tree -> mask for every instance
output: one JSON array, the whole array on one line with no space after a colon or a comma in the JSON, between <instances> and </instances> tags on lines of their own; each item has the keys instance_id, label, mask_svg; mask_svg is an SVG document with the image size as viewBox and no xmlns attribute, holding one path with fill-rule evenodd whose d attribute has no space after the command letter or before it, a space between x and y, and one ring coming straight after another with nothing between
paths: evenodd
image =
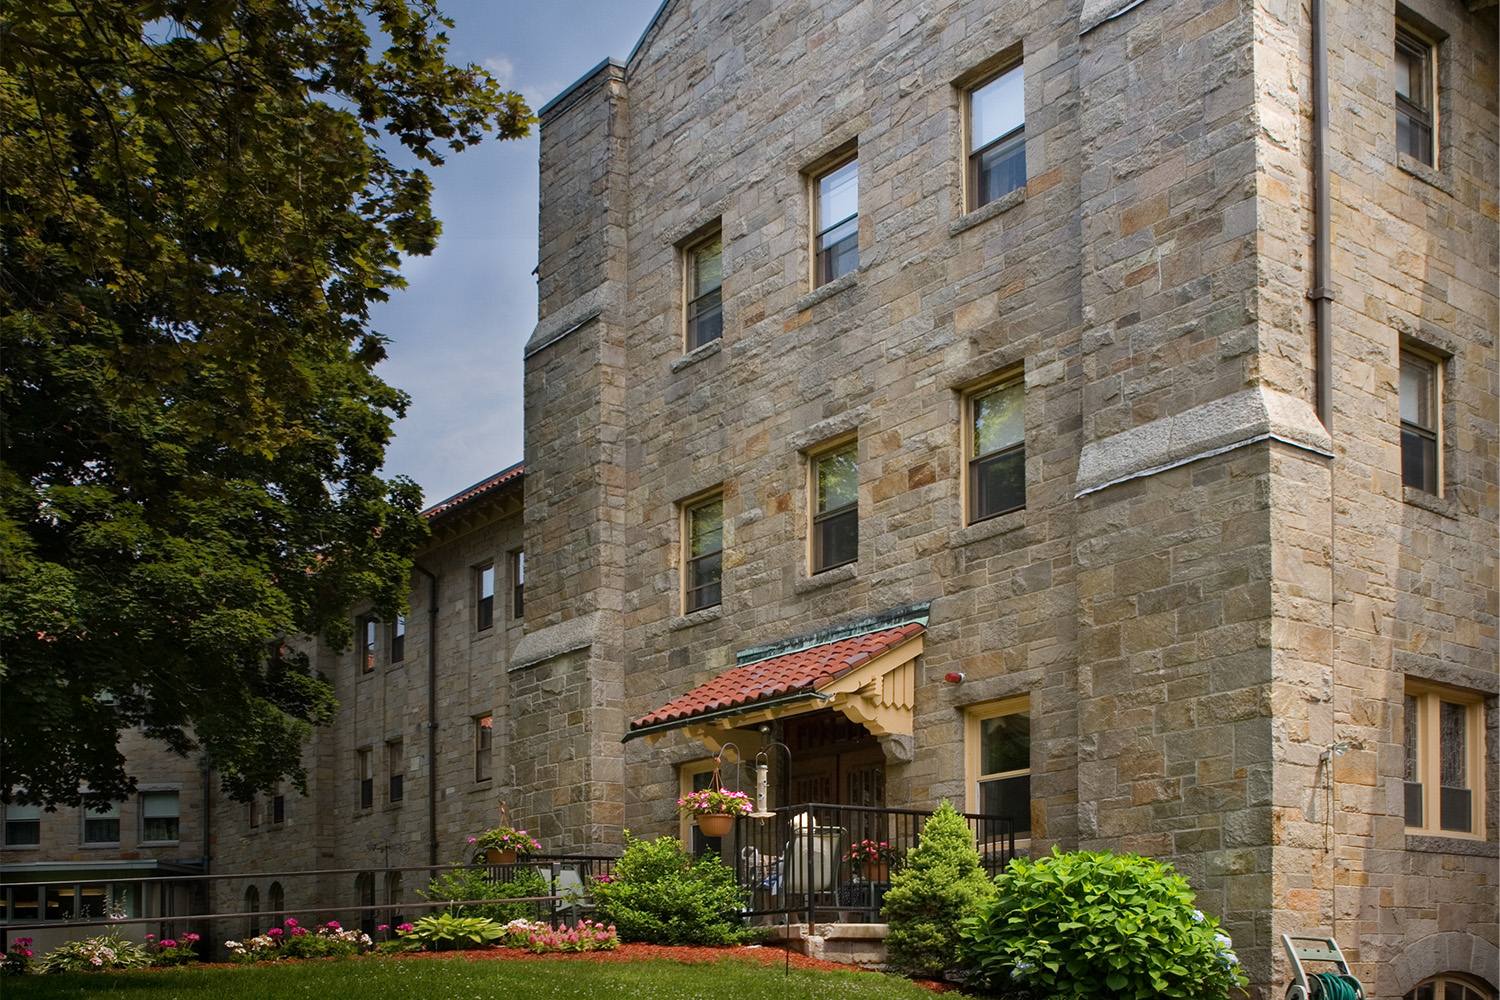
<instances>
[{"instance_id":1,"label":"tree","mask_svg":"<svg viewBox=\"0 0 1500 1000\"><path fill-rule=\"evenodd\" d=\"M892 967L934 977L958 965L958 924L994 896L994 886L984 872L971 829L946 798L921 829L918 845L910 851L901 867L893 874L891 887L885 895L882 912L889 925L886 945Z\"/></svg>"},{"instance_id":2,"label":"tree","mask_svg":"<svg viewBox=\"0 0 1500 1000\"><path fill-rule=\"evenodd\" d=\"M137 726L183 755L199 751L240 799L285 777L305 786L298 755L309 734L334 711L331 685L285 648L284 636L321 633L340 645L349 637L348 607L366 600L387 616L404 607L413 550L425 534L419 490L409 480L380 478L385 446L408 399L373 375L385 338L368 328L368 307L401 286L399 254L429 254L441 229L429 211L430 183L423 169L495 132L502 139L526 134L531 112L477 67L448 65L443 20L428 0L39 0L7 5L0 28L1 336L4 453L0 453L0 672L0 795L55 804L102 804L134 790L117 745L121 730Z\"/></svg>"}]
</instances>

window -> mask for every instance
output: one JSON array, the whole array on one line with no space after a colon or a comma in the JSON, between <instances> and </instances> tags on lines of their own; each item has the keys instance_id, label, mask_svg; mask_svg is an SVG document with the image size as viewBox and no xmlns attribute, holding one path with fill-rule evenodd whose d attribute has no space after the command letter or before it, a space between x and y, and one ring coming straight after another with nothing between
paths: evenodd
<instances>
[{"instance_id":1,"label":"window","mask_svg":"<svg viewBox=\"0 0 1500 1000\"><path fill-rule=\"evenodd\" d=\"M244 896L244 911L247 915L247 934L250 938L260 935L260 899L258 887L252 885L246 888Z\"/></svg>"},{"instance_id":2,"label":"window","mask_svg":"<svg viewBox=\"0 0 1500 1000\"><path fill-rule=\"evenodd\" d=\"M685 320L686 324L686 347L689 352L719 338L722 333L722 298L721 289L723 273L722 235L717 233L687 248L684 255L686 294Z\"/></svg>"},{"instance_id":3,"label":"window","mask_svg":"<svg viewBox=\"0 0 1500 1000\"><path fill-rule=\"evenodd\" d=\"M512 583L512 617L518 620L522 618L524 614L525 553L519 550L511 553Z\"/></svg>"},{"instance_id":4,"label":"window","mask_svg":"<svg viewBox=\"0 0 1500 1000\"><path fill-rule=\"evenodd\" d=\"M972 211L1026 184L1023 73L1021 65L1017 65L969 91L968 181Z\"/></svg>"},{"instance_id":5,"label":"window","mask_svg":"<svg viewBox=\"0 0 1500 1000\"><path fill-rule=\"evenodd\" d=\"M406 631L406 619L404 615L398 615L395 620L390 626L389 633L389 659L392 664L399 663L404 660Z\"/></svg>"},{"instance_id":6,"label":"window","mask_svg":"<svg viewBox=\"0 0 1500 1000\"><path fill-rule=\"evenodd\" d=\"M388 789L388 802L395 803L402 801L404 794L404 756L403 741L395 740L386 744L389 780Z\"/></svg>"},{"instance_id":7,"label":"window","mask_svg":"<svg viewBox=\"0 0 1500 1000\"><path fill-rule=\"evenodd\" d=\"M858 266L858 232L857 222L858 180L857 159L851 159L832 170L815 178L815 203L816 235L814 241L814 287L820 286L855 270Z\"/></svg>"},{"instance_id":8,"label":"window","mask_svg":"<svg viewBox=\"0 0 1500 1000\"><path fill-rule=\"evenodd\" d=\"M687 543L684 610L690 612L720 604L722 597L723 505L721 495L688 507L685 511L685 539Z\"/></svg>"},{"instance_id":9,"label":"window","mask_svg":"<svg viewBox=\"0 0 1500 1000\"><path fill-rule=\"evenodd\" d=\"M262 807L260 797L256 794L247 804L247 824L252 829L260 827L261 821Z\"/></svg>"},{"instance_id":10,"label":"window","mask_svg":"<svg viewBox=\"0 0 1500 1000\"><path fill-rule=\"evenodd\" d=\"M374 776L373 753L372 748L361 748L356 751L359 782L358 800L360 809L370 809L373 805L373 784Z\"/></svg>"},{"instance_id":11,"label":"window","mask_svg":"<svg viewBox=\"0 0 1500 1000\"><path fill-rule=\"evenodd\" d=\"M374 909L375 903L375 881L373 873L361 873L356 878L355 888L361 911L359 916L361 932L372 937L376 932L376 913Z\"/></svg>"},{"instance_id":12,"label":"window","mask_svg":"<svg viewBox=\"0 0 1500 1000\"><path fill-rule=\"evenodd\" d=\"M120 802L114 802L98 809L86 809L84 813L83 832L83 843L88 844L117 844L120 840Z\"/></svg>"},{"instance_id":13,"label":"window","mask_svg":"<svg viewBox=\"0 0 1500 1000\"><path fill-rule=\"evenodd\" d=\"M812 528L812 557L814 573L856 561L858 556L857 443L851 442L814 460L816 506Z\"/></svg>"},{"instance_id":14,"label":"window","mask_svg":"<svg viewBox=\"0 0 1500 1000\"><path fill-rule=\"evenodd\" d=\"M489 629L493 626L494 616L495 572L493 564L480 567L475 571L476 583L476 627L480 632Z\"/></svg>"},{"instance_id":15,"label":"window","mask_svg":"<svg viewBox=\"0 0 1500 1000\"><path fill-rule=\"evenodd\" d=\"M267 911L269 915L268 926L275 926L282 923L282 914L285 908L285 898L283 886L278 882L274 882L268 887L267 896Z\"/></svg>"},{"instance_id":16,"label":"window","mask_svg":"<svg viewBox=\"0 0 1500 1000\"><path fill-rule=\"evenodd\" d=\"M1398 150L1429 166L1434 164L1435 63L1433 46L1405 27L1398 25L1396 29L1394 69L1395 83L1396 141Z\"/></svg>"},{"instance_id":17,"label":"window","mask_svg":"<svg viewBox=\"0 0 1500 1000\"><path fill-rule=\"evenodd\" d=\"M1021 697L976 707L968 711L966 740L968 786L967 795L969 811L1007 819L1016 839L1029 839L1031 833L1030 746L1029 700ZM997 829L990 837L1003 836L1005 831Z\"/></svg>"},{"instance_id":18,"label":"window","mask_svg":"<svg viewBox=\"0 0 1500 1000\"><path fill-rule=\"evenodd\" d=\"M371 673L375 668L376 622L373 618L363 617L357 620L356 637L361 673Z\"/></svg>"},{"instance_id":19,"label":"window","mask_svg":"<svg viewBox=\"0 0 1500 1000\"><path fill-rule=\"evenodd\" d=\"M1399 399L1401 426L1401 456L1403 485L1435 494L1439 492L1440 472L1439 425L1440 371L1437 362L1421 354L1403 349L1400 353Z\"/></svg>"},{"instance_id":20,"label":"window","mask_svg":"<svg viewBox=\"0 0 1500 1000\"><path fill-rule=\"evenodd\" d=\"M277 793L272 796L271 803L271 823L274 825L280 825L286 822L286 799L284 793Z\"/></svg>"},{"instance_id":21,"label":"window","mask_svg":"<svg viewBox=\"0 0 1500 1000\"><path fill-rule=\"evenodd\" d=\"M8 847L27 847L40 845L40 829L41 805L11 803L4 806L4 844Z\"/></svg>"},{"instance_id":22,"label":"window","mask_svg":"<svg viewBox=\"0 0 1500 1000\"><path fill-rule=\"evenodd\" d=\"M968 397L968 463L967 467L969 520L974 522L1025 506L1024 389L1023 379L1018 375L1001 383L978 390Z\"/></svg>"},{"instance_id":23,"label":"window","mask_svg":"<svg viewBox=\"0 0 1500 1000\"><path fill-rule=\"evenodd\" d=\"M493 716L488 714L475 719L474 736L475 760L475 780L480 783L492 779Z\"/></svg>"},{"instance_id":24,"label":"window","mask_svg":"<svg viewBox=\"0 0 1500 1000\"><path fill-rule=\"evenodd\" d=\"M1404 766L1406 826L1409 833L1481 835L1483 792L1483 704L1481 695L1408 680L1404 700Z\"/></svg>"},{"instance_id":25,"label":"window","mask_svg":"<svg viewBox=\"0 0 1500 1000\"><path fill-rule=\"evenodd\" d=\"M1403 1000L1492 1000L1492 994L1456 974L1444 974L1425 981L1404 995Z\"/></svg>"},{"instance_id":26,"label":"window","mask_svg":"<svg viewBox=\"0 0 1500 1000\"><path fill-rule=\"evenodd\" d=\"M180 814L179 791L152 791L141 793L140 798L142 821L142 840L149 842L174 842L179 840L179 826Z\"/></svg>"}]
</instances>

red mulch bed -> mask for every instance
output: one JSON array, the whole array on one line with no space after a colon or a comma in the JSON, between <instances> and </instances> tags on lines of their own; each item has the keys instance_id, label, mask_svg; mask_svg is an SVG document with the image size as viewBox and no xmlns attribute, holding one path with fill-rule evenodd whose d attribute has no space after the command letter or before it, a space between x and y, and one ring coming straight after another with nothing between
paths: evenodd
<instances>
[{"instance_id":1,"label":"red mulch bed","mask_svg":"<svg viewBox=\"0 0 1500 1000\"><path fill-rule=\"evenodd\" d=\"M658 959L686 964L709 964L724 960L749 961L772 967L790 964L793 968L826 971L861 971L857 967L808 957L796 952L770 946L726 947L664 946L633 943L620 945L613 951L536 954L515 948L495 948L457 952L414 952L391 956L403 960L455 960L459 958L470 961L543 961L628 962ZM915 980L917 984L936 993L957 989L952 984Z\"/></svg>"}]
</instances>

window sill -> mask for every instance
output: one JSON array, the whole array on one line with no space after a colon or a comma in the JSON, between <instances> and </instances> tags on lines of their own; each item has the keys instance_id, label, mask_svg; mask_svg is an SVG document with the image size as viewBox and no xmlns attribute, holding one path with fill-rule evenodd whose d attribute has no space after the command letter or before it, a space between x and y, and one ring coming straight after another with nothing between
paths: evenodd
<instances>
[{"instance_id":1,"label":"window sill","mask_svg":"<svg viewBox=\"0 0 1500 1000\"><path fill-rule=\"evenodd\" d=\"M803 312L824 301L856 285L858 281L858 268L814 289L797 300L794 306L795 312Z\"/></svg>"},{"instance_id":2,"label":"window sill","mask_svg":"<svg viewBox=\"0 0 1500 1000\"><path fill-rule=\"evenodd\" d=\"M389 812L401 809L403 802L401 801L386 803L388 804L383 805L381 812Z\"/></svg>"},{"instance_id":3,"label":"window sill","mask_svg":"<svg viewBox=\"0 0 1500 1000\"><path fill-rule=\"evenodd\" d=\"M1025 508L1022 507L966 526L954 532L952 539L953 545L962 545L984 540L1016 530L1025 526Z\"/></svg>"},{"instance_id":4,"label":"window sill","mask_svg":"<svg viewBox=\"0 0 1500 1000\"><path fill-rule=\"evenodd\" d=\"M672 361L670 366L671 372L675 374L699 362L719 353L722 348L722 336L721 336Z\"/></svg>"},{"instance_id":5,"label":"window sill","mask_svg":"<svg viewBox=\"0 0 1500 1000\"><path fill-rule=\"evenodd\" d=\"M950 236L956 236L969 229L979 225L1026 202L1026 189L1024 185L962 216L951 224L949 230Z\"/></svg>"},{"instance_id":6,"label":"window sill","mask_svg":"<svg viewBox=\"0 0 1500 1000\"><path fill-rule=\"evenodd\" d=\"M36 851L41 849L42 844L5 844L2 848L6 851Z\"/></svg>"},{"instance_id":7,"label":"window sill","mask_svg":"<svg viewBox=\"0 0 1500 1000\"><path fill-rule=\"evenodd\" d=\"M857 562L846 564L826 570L809 577L797 580L794 585L794 591L799 594L807 593L849 581L857 578Z\"/></svg>"},{"instance_id":8,"label":"window sill","mask_svg":"<svg viewBox=\"0 0 1500 1000\"><path fill-rule=\"evenodd\" d=\"M1479 838L1458 835L1448 836L1433 834L1419 834L1408 832L1406 836L1406 850L1415 852L1436 853L1481 857L1500 857L1500 846L1493 841Z\"/></svg>"},{"instance_id":9,"label":"window sill","mask_svg":"<svg viewBox=\"0 0 1500 1000\"><path fill-rule=\"evenodd\" d=\"M79 849L86 850L119 850L121 846L120 842L90 842L81 844Z\"/></svg>"},{"instance_id":10,"label":"window sill","mask_svg":"<svg viewBox=\"0 0 1500 1000\"><path fill-rule=\"evenodd\" d=\"M177 847L181 844L181 840L169 840L165 841L142 841L137 845L142 848Z\"/></svg>"},{"instance_id":11,"label":"window sill","mask_svg":"<svg viewBox=\"0 0 1500 1000\"><path fill-rule=\"evenodd\" d=\"M1451 196L1455 194L1451 180L1440 170L1430 166L1403 152L1398 151L1396 162L1398 169L1419 179Z\"/></svg>"},{"instance_id":12,"label":"window sill","mask_svg":"<svg viewBox=\"0 0 1500 1000\"><path fill-rule=\"evenodd\" d=\"M1459 508L1456 500L1450 497L1440 497L1423 490L1403 485L1403 500L1406 504L1424 509L1445 517L1456 520L1459 516Z\"/></svg>"},{"instance_id":13,"label":"window sill","mask_svg":"<svg viewBox=\"0 0 1500 1000\"><path fill-rule=\"evenodd\" d=\"M672 619L668 625L669 631L677 631L720 619L722 615L722 604L700 609Z\"/></svg>"}]
</instances>

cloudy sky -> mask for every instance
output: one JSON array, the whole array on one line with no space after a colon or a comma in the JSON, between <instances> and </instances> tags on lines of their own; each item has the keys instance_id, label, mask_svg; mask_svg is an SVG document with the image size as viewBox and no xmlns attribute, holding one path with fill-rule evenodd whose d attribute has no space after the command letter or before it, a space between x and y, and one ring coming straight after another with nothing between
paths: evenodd
<instances>
[{"instance_id":1,"label":"cloudy sky","mask_svg":"<svg viewBox=\"0 0 1500 1000\"><path fill-rule=\"evenodd\" d=\"M433 256L408 260L402 270L410 285L373 313L372 327L391 339L389 358L377 371L385 381L410 393L412 404L387 454L386 474L409 476L422 486L430 505L522 458L522 348L536 321L536 283L531 273L537 262L538 141L489 142L456 155L434 173L433 207L445 230ZM608 56L623 62L658 8L661 0L439 0L438 7L457 23L450 31L450 62L483 64L505 85L522 93L536 110Z\"/></svg>"}]
</instances>

